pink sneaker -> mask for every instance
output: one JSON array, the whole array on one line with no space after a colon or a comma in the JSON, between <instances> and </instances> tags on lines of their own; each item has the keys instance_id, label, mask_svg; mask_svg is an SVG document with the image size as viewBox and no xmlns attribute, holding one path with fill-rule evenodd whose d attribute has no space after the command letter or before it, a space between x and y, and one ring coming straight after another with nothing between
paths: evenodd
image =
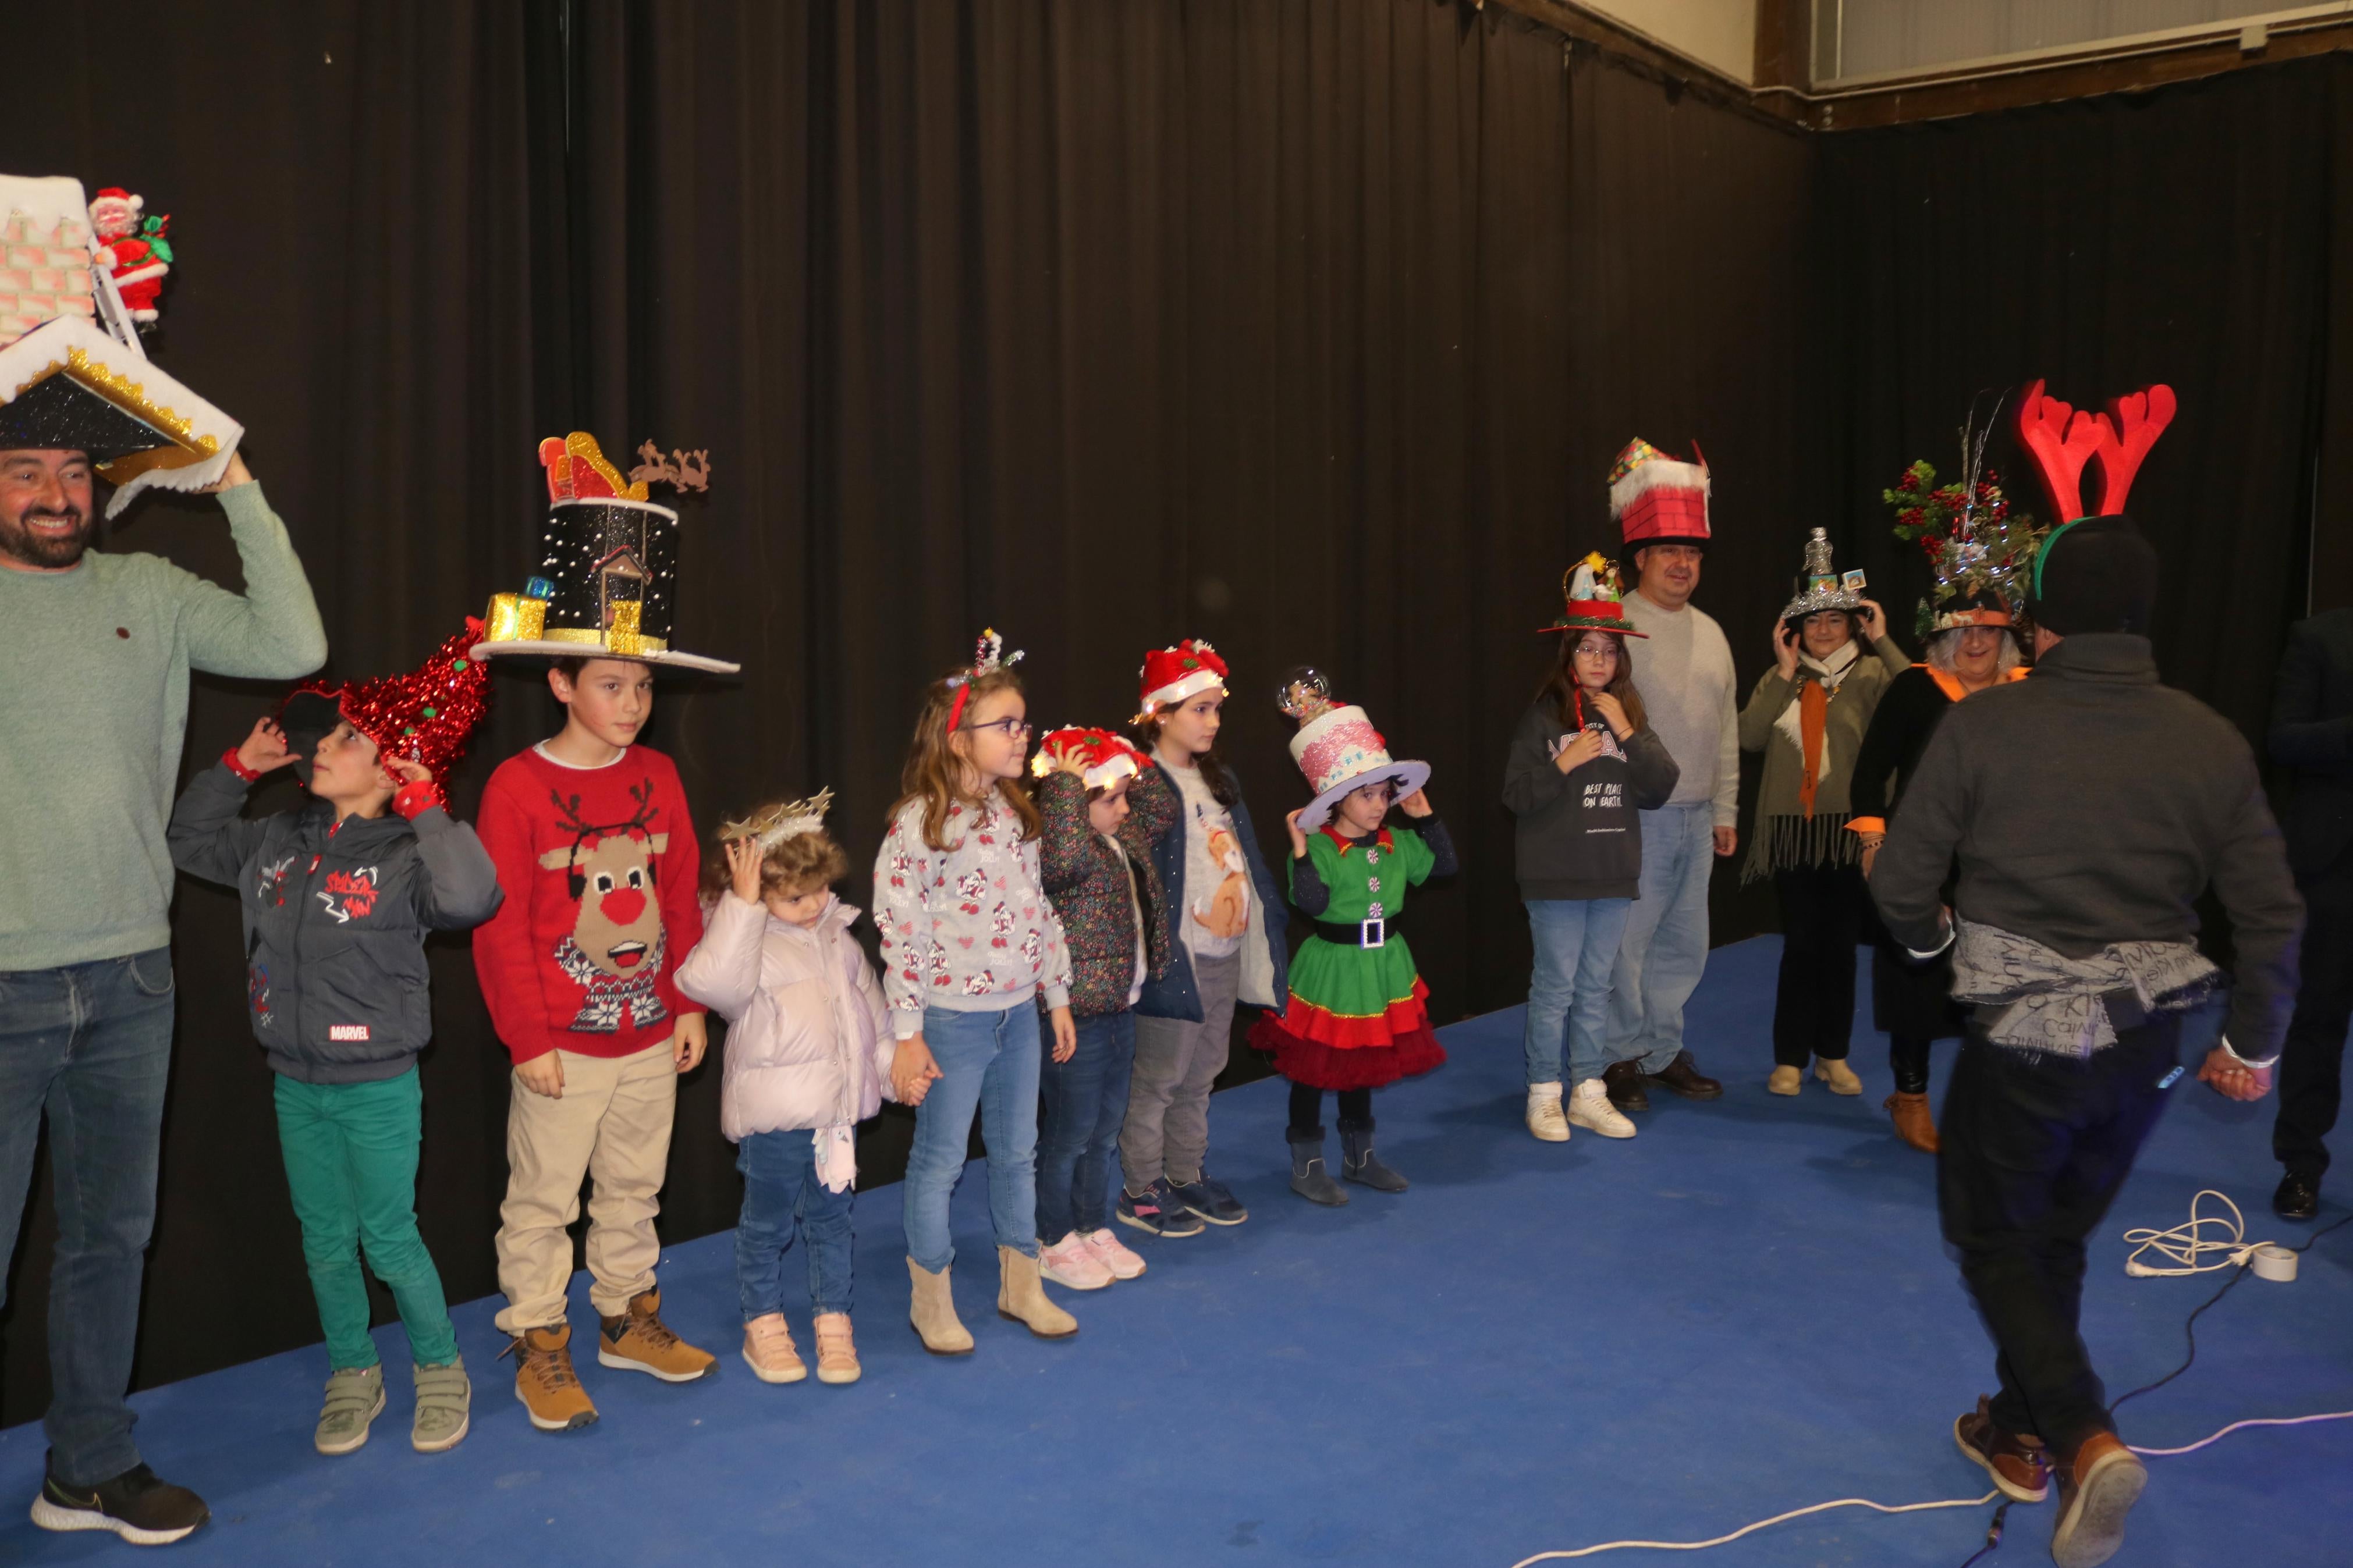
<instances>
[{"instance_id":1,"label":"pink sneaker","mask_svg":"<svg viewBox=\"0 0 2353 1568\"><path fill-rule=\"evenodd\" d=\"M1139 1254L1123 1245L1110 1228L1104 1227L1085 1235L1081 1238L1098 1260L1116 1280L1132 1280L1145 1272L1146 1263Z\"/></svg>"},{"instance_id":2,"label":"pink sneaker","mask_svg":"<svg viewBox=\"0 0 2353 1568\"><path fill-rule=\"evenodd\" d=\"M1114 1277L1077 1232L1072 1232L1052 1246L1041 1248L1039 1260L1039 1269L1044 1279L1070 1289L1090 1290L1109 1287Z\"/></svg>"},{"instance_id":3,"label":"pink sneaker","mask_svg":"<svg viewBox=\"0 0 2353 1568\"><path fill-rule=\"evenodd\" d=\"M765 1384L786 1384L804 1380L807 1368L797 1351L783 1314L771 1312L751 1321L745 1326L743 1357L755 1376Z\"/></svg>"}]
</instances>

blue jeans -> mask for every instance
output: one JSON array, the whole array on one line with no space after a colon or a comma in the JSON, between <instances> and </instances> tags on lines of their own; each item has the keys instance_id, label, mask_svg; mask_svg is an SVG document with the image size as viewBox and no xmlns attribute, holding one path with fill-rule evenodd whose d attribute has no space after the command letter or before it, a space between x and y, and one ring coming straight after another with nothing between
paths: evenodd
<instances>
[{"instance_id":1,"label":"blue jeans","mask_svg":"<svg viewBox=\"0 0 2353 1568\"><path fill-rule=\"evenodd\" d=\"M1708 889L1714 865L1713 803L1700 802L1641 813L1642 860L1638 898L1627 923L1613 974L1609 1019L1609 1052L1612 1060L1637 1060L1645 1072L1663 1071L1683 1047L1683 1008L1704 973L1708 949Z\"/></svg>"},{"instance_id":2,"label":"blue jeans","mask_svg":"<svg viewBox=\"0 0 2353 1568\"><path fill-rule=\"evenodd\" d=\"M47 1323L53 1397L45 1420L53 1475L79 1489L110 1479L142 1462L131 1436L135 1417L126 1403L140 1310L144 1255L152 1232L174 1005L169 949L42 970L0 972L0 1271L13 1255L27 1197L42 1114L48 1117L58 1226Z\"/></svg>"},{"instance_id":3,"label":"blue jeans","mask_svg":"<svg viewBox=\"0 0 2353 1568\"><path fill-rule=\"evenodd\" d=\"M928 1008L922 1032L943 1076L932 1084L918 1108L915 1133L905 1167L903 1227L911 1258L929 1273L947 1268L955 1258L949 1218L950 1197L965 1163L976 1110L980 1117L987 1152L992 1224L997 1243L1034 1258L1037 1254L1035 1161L1041 1051L1037 1005L1029 998L1008 1009L993 1012Z\"/></svg>"},{"instance_id":4,"label":"blue jeans","mask_svg":"<svg viewBox=\"0 0 2353 1568\"><path fill-rule=\"evenodd\" d=\"M854 1188L838 1193L828 1190L815 1172L815 1132L806 1129L748 1134L738 1146L737 1168L744 1179L744 1194L735 1235L735 1258L741 1310L744 1321L784 1310L784 1259L797 1233L807 1258L809 1300L815 1314L851 1312Z\"/></svg>"},{"instance_id":5,"label":"blue jeans","mask_svg":"<svg viewBox=\"0 0 2353 1568\"><path fill-rule=\"evenodd\" d=\"M1042 1062L1042 1102L1038 1156L1036 1216L1039 1238L1051 1244L1074 1232L1088 1233L1109 1225L1108 1192L1118 1138L1126 1112L1136 1037L1134 1014L1125 1007L1114 1013L1076 1018L1076 1049L1069 1063Z\"/></svg>"},{"instance_id":6,"label":"blue jeans","mask_svg":"<svg viewBox=\"0 0 2353 1568\"><path fill-rule=\"evenodd\" d=\"M1526 1014L1525 1045L1526 1080L1530 1085L1562 1082L1564 1038L1571 1085L1599 1078L1611 1059L1603 1037L1610 998L1611 975L1633 900L1620 899L1525 900L1535 952Z\"/></svg>"}]
</instances>

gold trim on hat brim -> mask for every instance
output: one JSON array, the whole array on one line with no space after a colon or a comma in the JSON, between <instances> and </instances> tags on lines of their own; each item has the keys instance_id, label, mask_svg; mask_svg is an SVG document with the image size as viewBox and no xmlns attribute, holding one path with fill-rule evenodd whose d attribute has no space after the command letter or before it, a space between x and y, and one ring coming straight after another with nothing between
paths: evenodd
<instances>
[{"instance_id":1,"label":"gold trim on hat brim","mask_svg":"<svg viewBox=\"0 0 2353 1568\"><path fill-rule=\"evenodd\" d=\"M91 359L86 348L69 346L62 362L54 361L12 391L10 401L60 373L75 384L149 427L157 437L156 446L96 465L100 473L111 482L120 485L142 473L183 468L206 460L219 453L219 440L212 435L196 435L192 419L148 398L142 384Z\"/></svg>"}]
</instances>

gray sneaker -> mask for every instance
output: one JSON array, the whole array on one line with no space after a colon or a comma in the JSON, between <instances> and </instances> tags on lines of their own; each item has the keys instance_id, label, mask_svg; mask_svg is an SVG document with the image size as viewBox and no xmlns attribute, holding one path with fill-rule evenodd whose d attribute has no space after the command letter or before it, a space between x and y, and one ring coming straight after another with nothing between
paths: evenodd
<instances>
[{"instance_id":1,"label":"gray sneaker","mask_svg":"<svg viewBox=\"0 0 2353 1568\"><path fill-rule=\"evenodd\" d=\"M339 1456L354 1452L368 1441L370 1423L385 1409L386 1399L381 1365L359 1369L334 1370L326 1384L322 1409L314 1437L314 1447L322 1456Z\"/></svg>"},{"instance_id":2,"label":"gray sneaker","mask_svg":"<svg viewBox=\"0 0 2353 1568\"><path fill-rule=\"evenodd\" d=\"M420 1453L439 1453L455 1447L470 1430L470 1384L460 1356L448 1363L415 1366L416 1409L412 1427L412 1448Z\"/></svg>"}]
</instances>

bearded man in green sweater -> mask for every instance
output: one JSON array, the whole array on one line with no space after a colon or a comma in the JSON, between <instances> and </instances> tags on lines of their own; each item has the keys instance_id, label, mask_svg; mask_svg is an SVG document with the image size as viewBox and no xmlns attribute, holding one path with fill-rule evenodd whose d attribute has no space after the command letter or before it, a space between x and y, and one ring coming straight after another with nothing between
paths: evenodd
<instances>
[{"instance_id":1,"label":"bearded man in green sweater","mask_svg":"<svg viewBox=\"0 0 2353 1568\"><path fill-rule=\"evenodd\" d=\"M185 739L189 669L288 680L320 667L327 652L320 615L287 532L234 449L242 430L124 345L76 319L58 319L0 350L0 794L34 819L0 837L0 1261L12 1255L26 1206L41 1119L48 1116L58 1226L48 1315L52 1383L47 1472L31 1517L47 1530L107 1530L140 1545L180 1540L210 1517L200 1498L153 1476L133 1445L127 1395L155 1192L174 1001L167 917L174 877L164 834ZM217 493L242 562L247 592L236 595L153 555L94 550L96 479L116 485L111 517L147 485Z\"/></svg>"}]
</instances>

